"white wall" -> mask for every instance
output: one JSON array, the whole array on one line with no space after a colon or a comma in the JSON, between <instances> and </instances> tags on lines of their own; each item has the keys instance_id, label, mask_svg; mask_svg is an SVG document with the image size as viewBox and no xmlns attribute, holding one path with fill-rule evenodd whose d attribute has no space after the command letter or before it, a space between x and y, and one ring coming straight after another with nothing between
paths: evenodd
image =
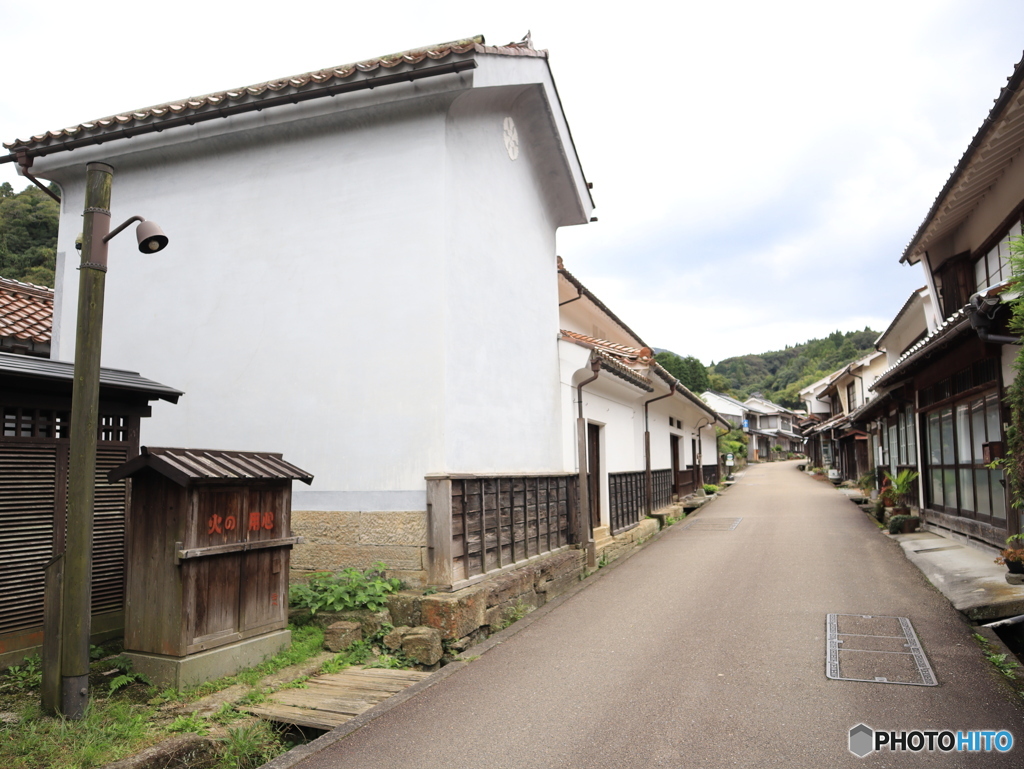
<instances>
[{"instance_id":1,"label":"white wall","mask_svg":"<svg viewBox=\"0 0 1024 769\"><path fill-rule=\"evenodd\" d=\"M546 95L551 87L492 89L487 98L458 99L470 81L461 76L289 107L42 158L34 168L41 177L58 181L65 191L58 250L74 256L73 241L80 230L85 162L98 159L115 165L112 206L115 224L136 212L160 223L172 242L158 256L139 256L130 231L112 242L108 277L103 365L133 370L186 391L178 405L157 404L142 436L145 444L274 451L316 475L312 490L296 489L295 507L310 510L423 510L426 472L558 471L563 463L556 338L557 316L554 228L589 218L589 208L578 200ZM77 258L60 265L55 359L73 358ZM503 118L511 114L519 123L521 155L511 162L503 143ZM516 73L546 79L546 62L515 63Z\"/></svg>"}]
</instances>

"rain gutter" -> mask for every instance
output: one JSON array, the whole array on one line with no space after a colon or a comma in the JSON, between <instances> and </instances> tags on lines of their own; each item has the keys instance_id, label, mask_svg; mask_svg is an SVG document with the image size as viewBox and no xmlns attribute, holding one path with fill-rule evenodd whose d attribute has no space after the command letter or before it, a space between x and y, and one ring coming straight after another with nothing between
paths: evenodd
<instances>
[{"instance_id":1,"label":"rain gutter","mask_svg":"<svg viewBox=\"0 0 1024 769\"><path fill-rule=\"evenodd\" d=\"M252 101L241 104L223 106L195 114L188 114L172 118L158 119L146 124L105 132L100 135L63 141L35 148L23 146L15 147L7 156L0 156L0 164L17 161L24 168L21 158L23 154L29 159L107 142L165 130L264 109L362 90L368 90L381 86L414 81L446 74L455 74L476 68L476 60L469 59L397 74L371 77L364 80Z\"/></svg>"}]
</instances>

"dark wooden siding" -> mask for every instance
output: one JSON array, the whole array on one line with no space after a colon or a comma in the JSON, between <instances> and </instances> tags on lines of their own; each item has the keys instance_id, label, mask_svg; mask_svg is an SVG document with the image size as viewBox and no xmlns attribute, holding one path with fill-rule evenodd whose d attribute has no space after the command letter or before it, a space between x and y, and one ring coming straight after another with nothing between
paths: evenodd
<instances>
[{"instance_id":1,"label":"dark wooden siding","mask_svg":"<svg viewBox=\"0 0 1024 769\"><path fill-rule=\"evenodd\" d=\"M0 595L4 596L0 618L0 655L40 644L42 639L44 576L43 568L55 552L63 552L68 458L67 411L0 403L2 418L0 433ZM94 616L122 611L124 595L124 526L127 497L127 483L107 484L105 472L124 462L136 448L138 416L104 414L97 456L93 560L92 608Z\"/></svg>"},{"instance_id":2,"label":"dark wooden siding","mask_svg":"<svg viewBox=\"0 0 1024 769\"><path fill-rule=\"evenodd\" d=\"M456 581L486 573L569 544L569 520L571 507L575 504L577 476L555 476L488 477L451 480L452 575Z\"/></svg>"},{"instance_id":3,"label":"dark wooden siding","mask_svg":"<svg viewBox=\"0 0 1024 769\"><path fill-rule=\"evenodd\" d=\"M652 471L653 499L653 509L658 510L671 504L672 500L672 469L664 469Z\"/></svg>"},{"instance_id":4,"label":"dark wooden siding","mask_svg":"<svg viewBox=\"0 0 1024 769\"><path fill-rule=\"evenodd\" d=\"M608 477L609 487L609 508L611 533L616 534L636 526L645 514L645 471L636 471L632 472L609 473Z\"/></svg>"}]
</instances>

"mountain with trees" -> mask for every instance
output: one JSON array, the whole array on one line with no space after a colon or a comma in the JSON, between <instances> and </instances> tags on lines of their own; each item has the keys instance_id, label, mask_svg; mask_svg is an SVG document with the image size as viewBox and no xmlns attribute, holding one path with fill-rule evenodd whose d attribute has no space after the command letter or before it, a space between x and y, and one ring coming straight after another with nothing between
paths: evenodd
<instances>
[{"instance_id":1,"label":"mountain with trees","mask_svg":"<svg viewBox=\"0 0 1024 769\"><path fill-rule=\"evenodd\" d=\"M846 332L836 331L822 339L816 339L780 350L754 355L746 355L725 359L708 367L709 388L742 400L755 393L784 406L800 409L799 390L873 351L879 333L866 327L863 331Z\"/></svg>"},{"instance_id":2,"label":"mountain with trees","mask_svg":"<svg viewBox=\"0 0 1024 769\"><path fill-rule=\"evenodd\" d=\"M0 185L0 277L8 278L50 287L54 286L55 257L59 215L59 204L34 185L16 194L9 183L5 182Z\"/></svg>"}]
</instances>

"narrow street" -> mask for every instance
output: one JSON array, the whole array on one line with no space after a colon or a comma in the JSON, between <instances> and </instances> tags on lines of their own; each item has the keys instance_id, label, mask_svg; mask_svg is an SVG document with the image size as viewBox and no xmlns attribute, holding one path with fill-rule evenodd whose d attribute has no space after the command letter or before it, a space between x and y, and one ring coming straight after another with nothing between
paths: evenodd
<instances>
[{"instance_id":1,"label":"narrow street","mask_svg":"<svg viewBox=\"0 0 1024 769\"><path fill-rule=\"evenodd\" d=\"M624 562L614 566L552 611L543 614L460 671L297 765L303 769L384 769L575 767L582 769L648 767L1016 766L1024 766L1024 718L972 639L969 626L863 513L828 485L797 471L793 462L751 466L731 490ZM937 687L828 679L826 675L826 619L829 613L909 617L937 679ZM1008 753L874 753L860 760L847 751L848 731L860 722L879 730L1009 730L1018 743ZM685 527L691 520L722 523L716 527Z\"/></svg>"}]
</instances>

